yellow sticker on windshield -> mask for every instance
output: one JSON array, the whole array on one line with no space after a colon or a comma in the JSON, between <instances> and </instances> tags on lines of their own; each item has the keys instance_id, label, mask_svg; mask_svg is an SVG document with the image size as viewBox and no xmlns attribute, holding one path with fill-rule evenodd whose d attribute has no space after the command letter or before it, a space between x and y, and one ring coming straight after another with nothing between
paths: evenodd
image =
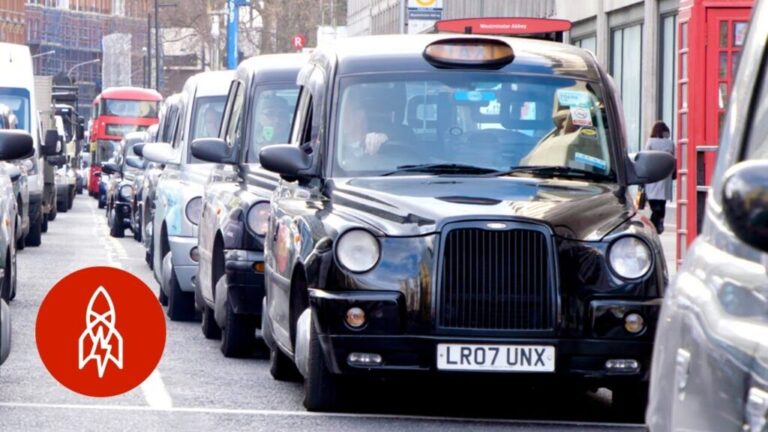
<instances>
[{"instance_id":1,"label":"yellow sticker on windshield","mask_svg":"<svg viewBox=\"0 0 768 432\"><path fill-rule=\"evenodd\" d=\"M580 128L580 133L583 135L590 137L595 137L597 134L596 130L592 127L582 127L584 128Z\"/></svg>"}]
</instances>

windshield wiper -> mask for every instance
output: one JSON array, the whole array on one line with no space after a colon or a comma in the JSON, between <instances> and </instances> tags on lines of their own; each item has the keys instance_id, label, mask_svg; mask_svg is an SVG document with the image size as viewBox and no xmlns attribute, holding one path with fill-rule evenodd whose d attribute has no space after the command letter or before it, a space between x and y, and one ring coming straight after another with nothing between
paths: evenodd
<instances>
[{"instance_id":1,"label":"windshield wiper","mask_svg":"<svg viewBox=\"0 0 768 432\"><path fill-rule=\"evenodd\" d=\"M405 165L399 166L394 170L380 175L385 176L406 172L420 172L434 174L486 174L499 173L499 171L493 168L481 167L470 165L450 163L433 163L429 164L425 164Z\"/></svg>"},{"instance_id":2,"label":"windshield wiper","mask_svg":"<svg viewBox=\"0 0 768 432\"><path fill-rule=\"evenodd\" d=\"M581 178L593 180L608 180L613 178L609 175L582 169L563 166L557 166L537 165L535 166L517 166L505 171L495 173L495 175L502 176L517 173L525 173L542 177L562 177Z\"/></svg>"}]
</instances>

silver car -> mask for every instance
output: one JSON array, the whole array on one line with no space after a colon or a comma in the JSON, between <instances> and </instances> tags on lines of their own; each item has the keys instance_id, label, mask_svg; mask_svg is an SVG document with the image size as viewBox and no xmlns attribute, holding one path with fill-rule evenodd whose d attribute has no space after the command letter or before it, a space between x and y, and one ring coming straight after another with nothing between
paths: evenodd
<instances>
[{"instance_id":1,"label":"silver car","mask_svg":"<svg viewBox=\"0 0 768 432\"><path fill-rule=\"evenodd\" d=\"M155 277L160 283L160 301L168 305L167 315L173 320L190 320L195 318L194 285L198 267L197 230L201 215L203 190L213 165L193 157L190 150L190 143L197 138L218 136L222 115L233 72L229 71L199 73L187 80L179 98L180 111L179 130L172 143L154 143L145 145L143 150L144 158L149 161L164 164L165 168L158 181L155 193L155 213L153 219L153 269Z\"/></svg>"}]
</instances>

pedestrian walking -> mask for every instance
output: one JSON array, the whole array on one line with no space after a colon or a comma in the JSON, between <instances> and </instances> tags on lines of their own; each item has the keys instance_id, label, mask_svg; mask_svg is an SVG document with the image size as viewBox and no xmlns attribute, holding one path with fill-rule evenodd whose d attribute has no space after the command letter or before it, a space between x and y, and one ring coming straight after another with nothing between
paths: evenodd
<instances>
[{"instance_id":1,"label":"pedestrian walking","mask_svg":"<svg viewBox=\"0 0 768 432\"><path fill-rule=\"evenodd\" d=\"M666 205L667 201L672 199L673 190L672 185L672 181L675 177L675 170L670 176L658 182L646 185L645 188L646 197L652 212L651 220L660 235L663 231ZM653 126L650 137L645 146L645 150L665 151L675 156L675 147L673 142L670 138L670 131L668 126L662 121L657 121Z\"/></svg>"}]
</instances>

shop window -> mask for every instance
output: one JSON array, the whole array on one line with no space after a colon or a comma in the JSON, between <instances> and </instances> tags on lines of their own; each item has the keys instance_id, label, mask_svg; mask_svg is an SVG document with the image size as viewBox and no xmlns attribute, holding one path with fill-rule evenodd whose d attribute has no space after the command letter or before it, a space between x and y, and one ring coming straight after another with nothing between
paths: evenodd
<instances>
[{"instance_id":1,"label":"shop window","mask_svg":"<svg viewBox=\"0 0 768 432\"><path fill-rule=\"evenodd\" d=\"M623 105L627 134L628 152L636 152L641 149L642 141L642 61L640 53L642 52L642 24L630 26L613 30L611 36L612 49L611 64L611 72L619 89Z\"/></svg>"},{"instance_id":2,"label":"shop window","mask_svg":"<svg viewBox=\"0 0 768 432\"><path fill-rule=\"evenodd\" d=\"M593 34L592 36L582 38L574 41L574 45L579 47L590 51L596 54L596 38Z\"/></svg>"}]
</instances>

